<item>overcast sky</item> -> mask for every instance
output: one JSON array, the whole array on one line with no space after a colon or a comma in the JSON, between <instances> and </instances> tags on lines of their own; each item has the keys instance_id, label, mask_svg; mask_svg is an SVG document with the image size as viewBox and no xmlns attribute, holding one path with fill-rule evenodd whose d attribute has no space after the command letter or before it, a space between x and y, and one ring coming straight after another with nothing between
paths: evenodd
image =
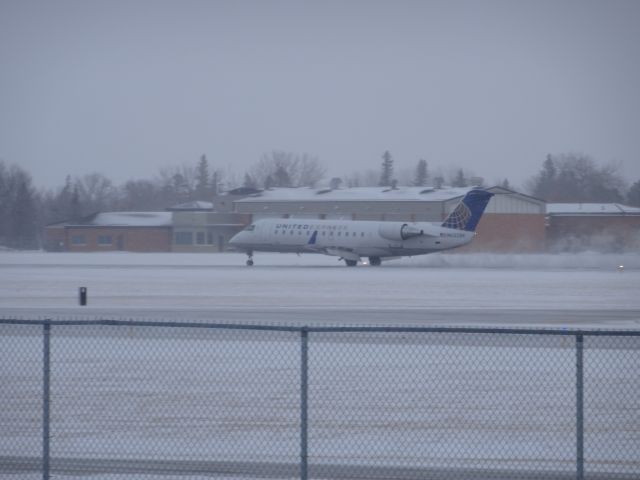
<instances>
[{"instance_id":1,"label":"overcast sky","mask_svg":"<svg viewBox=\"0 0 640 480\"><path fill-rule=\"evenodd\" d=\"M547 153L582 152L603 163L618 162L628 181L640 180L640 1L428 1L312 1L0 0L0 158L30 170L37 186L62 185L65 176L102 172L118 183L130 178L151 178L164 166L196 162L203 153L216 168L230 168L241 174L264 153L275 149L316 155L328 168L328 178L368 169L379 170L383 151L391 151L397 169L413 168L421 157L445 172L459 166L484 177L490 184L505 177L518 186L538 171Z\"/></svg>"}]
</instances>

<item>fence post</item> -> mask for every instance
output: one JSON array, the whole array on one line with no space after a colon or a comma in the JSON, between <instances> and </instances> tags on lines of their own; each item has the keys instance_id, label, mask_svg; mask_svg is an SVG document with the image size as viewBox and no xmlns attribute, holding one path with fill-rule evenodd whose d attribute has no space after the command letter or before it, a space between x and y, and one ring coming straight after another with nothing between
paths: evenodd
<instances>
[{"instance_id":1,"label":"fence post","mask_svg":"<svg viewBox=\"0 0 640 480\"><path fill-rule=\"evenodd\" d=\"M51 325L49 320L46 320L43 325L43 416L42 435L43 449L42 468L43 480L50 480L50 337Z\"/></svg>"},{"instance_id":2,"label":"fence post","mask_svg":"<svg viewBox=\"0 0 640 480\"><path fill-rule=\"evenodd\" d=\"M301 328L301 397L300 401L301 421L301 446L300 454L301 458L300 471L300 476L301 480L308 480L308 331L306 327Z\"/></svg>"},{"instance_id":3,"label":"fence post","mask_svg":"<svg viewBox=\"0 0 640 480\"><path fill-rule=\"evenodd\" d=\"M583 335L579 333L576 337L576 436L577 472L577 480L584 480L584 387L583 340Z\"/></svg>"}]
</instances>

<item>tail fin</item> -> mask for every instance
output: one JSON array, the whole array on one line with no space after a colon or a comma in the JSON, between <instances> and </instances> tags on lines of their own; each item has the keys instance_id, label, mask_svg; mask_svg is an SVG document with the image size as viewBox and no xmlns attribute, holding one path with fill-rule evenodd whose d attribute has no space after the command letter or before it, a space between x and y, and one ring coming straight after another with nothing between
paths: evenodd
<instances>
[{"instance_id":1,"label":"tail fin","mask_svg":"<svg viewBox=\"0 0 640 480\"><path fill-rule=\"evenodd\" d=\"M462 200L456 207L452 213L446 218L442 225L443 227L468 231L475 231L478 223L489 201L494 194L482 189L475 189L468 192Z\"/></svg>"}]
</instances>

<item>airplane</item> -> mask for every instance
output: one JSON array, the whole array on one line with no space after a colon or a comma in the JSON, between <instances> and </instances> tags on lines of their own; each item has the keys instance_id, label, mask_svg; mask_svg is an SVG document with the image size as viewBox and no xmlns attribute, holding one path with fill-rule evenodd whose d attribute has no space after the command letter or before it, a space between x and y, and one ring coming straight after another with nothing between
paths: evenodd
<instances>
[{"instance_id":1,"label":"airplane","mask_svg":"<svg viewBox=\"0 0 640 480\"><path fill-rule=\"evenodd\" d=\"M237 250L246 252L248 258L245 265L253 266L253 253L257 251L292 253L318 253L335 256L344 261L346 266L353 267L364 257L368 257L368 263L372 266L379 266L383 258L394 258L419 255L456 248L471 242L476 235L475 229L489 201L494 194L482 189L473 189L467 193L449 216L442 223L418 222L409 223L399 222L353 220L289 219L276 218L259 220L249 225L230 239L229 244Z\"/></svg>"}]
</instances>

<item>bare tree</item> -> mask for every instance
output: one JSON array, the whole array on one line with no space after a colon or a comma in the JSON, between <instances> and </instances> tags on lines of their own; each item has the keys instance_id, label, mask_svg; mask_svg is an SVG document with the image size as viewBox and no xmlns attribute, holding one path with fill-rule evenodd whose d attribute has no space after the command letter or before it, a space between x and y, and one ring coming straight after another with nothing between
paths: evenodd
<instances>
[{"instance_id":1,"label":"bare tree","mask_svg":"<svg viewBox=\"0 0 640 480\"><path fill-rule=\"evenodd\" d=\"M155 183L149 180L129 180L120 189L120 199L118 209L133 211L151 211L165 208L169 205L163 204L161 187Z\"/></svg>"},{"instance_id":2,"label":"bare tree","mask_svg":"<svg viewBox=\"0 0 640 480\"><path fill-rule=\"evenodd\" d=\"M82 213L85 214L111 209L118 203L117 189L113 185L112 181L104 175L99 173L90 173L76 180L80 204Z\"/></svg>"},{"instance_id":3,"label":"bare tree","mask_svg":"<svg viewBox=\"0 0 640 480\"><path fill-rule=\"evenodd\" d=\"M296 184L299 186L315 187L318 182L323 179L326 174L326 167L322 165L317 157L313 157L305 153L299 157L299 173Z\"/></svg>"},{"instance_id":4,"label":"bare tree","mask_svg":"<svg viewBox=\"0 0 640 480\"><path fill-rule=\"evenodd\" d=\"M196 186L196 169L192 166L184 164L180 166L166 167L159 170L158 175L158 182L161 186L165 205L171 205L196 200L195 196Z\"/></svg>"},{"instance_id":5,"label":"bare tree","mask_svg":"<svg viewBox=\"0 0 640 480\"><path fill-rule=\"evenodd\" d=\"M621 193L624 189L625 181L618 172L618 167L613 164L600 166L590 157L583 154L569 153L553 156L549 154L543 163L541 171L528 182L528 189L532 195L553 202L621 202L623 197Z\"/></svg>"},{"instance_id":6,"label":"bare tree","mask_svg":"<svg viewBox=\"0 0 640 480\"><path fill-rule=\"evenodd\" d=\"M279 187L295 187L306 186L313 187L323 178L326 172L326 168L320 164L318 159L307 154L296 154L291 152L279 151L274 151L263 155L259 161L251 167L247 173L255 182L258 185L266 186L264 188Z\"/></svg>"},{"instance_id":7,"label":"bare tree","mask_svg":"<svg viewBox=\"0 0 640 480\"><path fill-rule=\"evenodd\" d=\"M628 204L633 206L640 207L640 179L631 186L627 194L627 200Z\"/></svg>"}]
</instances>

